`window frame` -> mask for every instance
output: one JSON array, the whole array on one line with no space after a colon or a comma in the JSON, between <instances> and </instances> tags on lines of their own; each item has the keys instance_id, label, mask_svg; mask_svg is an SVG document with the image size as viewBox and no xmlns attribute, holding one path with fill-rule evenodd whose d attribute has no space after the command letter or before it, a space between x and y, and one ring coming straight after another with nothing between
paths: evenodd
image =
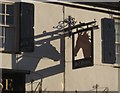
<instances>
[{"instance_id":1,"label":"window frame","mask_svg":"<svg viewBox=\"0 0 120 93\"><path fill-rule=\"evenodd\" d=\"M6 40L6 36L5 35L7 30L5 29L11 29L12 28L15 32L15 27L14 18L15 14L14 13L12 14L8 14L7 11L7 6L12 5L10 6L15 7L13 6L15 2L0 2L1 5L4 6L5 11L4 9L5 12L1 12L0 15L2 19L3 20L4 20L4 23L1 22L0 25L1 30L0 28L1 32L2 35L1 36L2 41L1 39L1 44L2 44L0 48L0 52L5 53L10 53L13 51L6 51L5 48L4 43L5 45ZM12 19L13 23L11 24L7 24L7 17L14 17L12 18L13 20ZM14 7L13 10L11 11L14 11ZM14 49L14 44L13 47ZM3 11L3 10L2 9L2 11ZM4 18L2 18L2 17L3 17ZM12 50L12 49L11 48L11 50Z\"/></svg>"},{"instance_id":2,"label":"window frame","mask_svg":"<svg viewBox=\"0 0 120 93\"><path fill-rule=\"evenodd\" d=\"M91 56L88 61L87 59L86 61L86 58L75 59L75 55L74 57L75 53L74 55L75 41L75 35L79 33L74 32L76 33L72 33L72 69L76 69L80 68L89 67L94 65L94 35L93 37L94 33L94 31L92 28L91 30L87 30L90 32L91 39L90 37L91 41ZM85 32L84 30L83 32ZM86 31L86 32L87 32L88 31Z\"/></svg>"},{"instance_id":3,"label":"window frame","mask_svg":"<svg viewBox=\"0 0 120 93\"><path fill-rule=\"evenodd\" d=\"M119 52L120 49L117 48L120 48L120 40L117 39L120 39L120 29L119 31L120 27L119 28L116 28L116 26L115 27L115 42L116 54L116 64L120 64L119 57L120 59L120 50ZM120 26L120 18L118 17L113 19L115 20L115 25L117 25L119 25L117 27L119 26Z\"/></svg>"}]
</instances>

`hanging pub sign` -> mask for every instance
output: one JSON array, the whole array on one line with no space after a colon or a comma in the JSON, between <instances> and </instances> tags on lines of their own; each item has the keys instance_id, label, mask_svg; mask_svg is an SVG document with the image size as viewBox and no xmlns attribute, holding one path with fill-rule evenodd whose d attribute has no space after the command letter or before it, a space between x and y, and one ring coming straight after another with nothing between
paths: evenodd
<instances>
[{"instance_id":1,"label":"hanging pub sign","mask_svg":"<svg viewBox=\"0 0 120 93\"><path fill-rule=\"evenodd\" d=\"M75 18L72 18L71 16L67 16L69 17L63 21L58 22L59 24L53 28L57 28L59 30L69 32L65 35L68 35L70 38L72 34L72 67L73 69L80 68L84 67L93 66L93 30L99 29L98 25L96 25L96 20L85 23L86 22L78 22L80 23L76 24ZM64 24L66 23L67 25ZM63 24L63 28L62 26Z\"/></svg>"},{"instance_id":2,"label":"hanging pub sign","mask_svg":"<svg viewBox=\"0 0 120 93\"><path fill-rule=\"evenodd\" d=\"M72 55L72 60L73 64L72 67L73 69L80 68L84 67L93 66L93 29L91 29L87 31L82 31L78 33L79 32L72 33L72 52L73 50Z\"/></svg>"}]
</instances>

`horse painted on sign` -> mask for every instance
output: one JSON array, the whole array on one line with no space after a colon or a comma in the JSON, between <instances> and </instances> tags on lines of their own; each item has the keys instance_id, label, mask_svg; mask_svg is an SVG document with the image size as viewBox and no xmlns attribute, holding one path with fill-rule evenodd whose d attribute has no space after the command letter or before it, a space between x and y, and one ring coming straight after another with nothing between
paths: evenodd
<instances>
[{"instance_id":1,"label":"horse painted on sign","mask_svg":"<svg viewBox=\"0 0 120 93\"><path fill-rule=\"evenodd\" d=\"M79 51L81 47L83 52L84 58L89 58L91 55L91 41L87 32L83 32L85 33L78 33L78 36L76 41L76 45L74 49L74 56L77 56L78 53Z\"/></svg>"}]
</instances>

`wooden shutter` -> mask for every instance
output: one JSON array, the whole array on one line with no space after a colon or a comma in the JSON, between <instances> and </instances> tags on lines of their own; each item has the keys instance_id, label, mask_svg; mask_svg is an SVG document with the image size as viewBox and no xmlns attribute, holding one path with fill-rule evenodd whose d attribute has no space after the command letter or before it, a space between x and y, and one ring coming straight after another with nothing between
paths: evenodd
<instances>
[{"instance_id":1,"label":"wooden shutter","mask_svg":"<svg viewBox=\"0 0 120 93\"><path fill-rule=\"evenodd\" d=\"M15 23L15 36L16 40L15 38L15 44L14 42L15 47L14 49L18 52L33 52L34 48L34 28L33 30L34 22L34 5L29 3L21 2L16 2L15 5L15 10L14 8L15 12L15 19L14 17Z\"/></svg>"},{"instance_id":2,"label":"wooden shutter","mask_svg":"<svg viewBox=\"0 0 120 93\"><path fill-rule=\"evenodd\" d=\"M115 63L115 27L114 20L112 19L107 18L103 18L102 20L101 18L101 23L102 37L102 62L105 63L111 64Z\"/></svg>"},{"instance_id":3,"label":"wooden shutter","mask_svg":"<svg viewBox=\"0 0 120 93\"><path fill-rule=\"evenodd\" d=\"M20 7L21 11L20 24L20 36L21 34L20 39L20 51L25 52L32 52L34 49L34 28L33 30L34 22L34 5L33 4L25 3L21 3L21 7L20 5L21 9Z\"/></svg>"},{"instance_id":4,"label":"wooden shutter","mask_svg":"<svg viewBox=\"0 0 120 93\"><path fill-rule=\"evenodd\" d=\"M12 28L5 28L5 44L4 42L5 50L6 52L10 52L13 53L14 49L14 29Z\"/></svg>"}]
</instances>

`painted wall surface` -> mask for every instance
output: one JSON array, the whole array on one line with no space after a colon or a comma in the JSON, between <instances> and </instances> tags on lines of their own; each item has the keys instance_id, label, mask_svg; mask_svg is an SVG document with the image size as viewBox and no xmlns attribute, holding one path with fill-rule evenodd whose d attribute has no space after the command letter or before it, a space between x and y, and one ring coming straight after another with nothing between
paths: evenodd
<instances>
[{"instance_id":1,"label":"painted wall surface","mask_svg":"<svg viewBox=\"0 0 120 93\"><path fill-rule=\"evenodd\" d=\"M73 48L69 47L67 47L71 45L71 39L66 38L66 55L67 53L66 58L66 85L68 85L70 86L66 86L66 90L91 90L94 85L97 84L100 86L98 87L107 87L111 90L116 90L117 88L117 70L110 66L113 66L111 65L102 64L101 45L101 28L98 28L100 29L94 31L94 66L92 67L81 68L76 70L72 70L71 67L71 59L69 58L73 58L69 54L72 54L70 50ZM106 14L95 12L89 11L78 9L66 8L66 14L67 16L70 15L74 16L76 19L82 22L86 22L90 21L94 19L96 19L98 25L101 27L101 19L105 17L110 18L110 16ZM102 90L105 88L101 88L98 90ZM112 85L110 84L111 82L112 84Z\"/></svg>"},{"instance_id":2,"label":"painted wall surface","mask_svg":"<svg viewBox=\"0 0 120 93\"><path fill-rule=\"evenodd\" d=\"M77 22L88 22L93 21L95 18L99 27L101 27L101 18L105 17L110 18L110 15L97 12L94 12L81 9L77 9L66 7L65 6L65 10L63 13L63 6L55 5L46 3L34 2L33 2L35 10L34 12L35 14L35 22L34 26L35 40L35 51L32 53L12 54L13 55L7 54L3 54L2 59L2 67L7 68L19 69L30 70L32 74L28 75L27 74L26 83L26 90L31 90L31 81L34 80L33 85L34 86L33 91L36 88L38 81L39 83L42 77L42 89L46 91L76 91L74 90L83 91L88 91L92 89L94 85L98 84L99 85L98 90L102 91L106 87L107 87L112 91L117 91L118 89L118 69L111 67L114 65L108 64L102 64L101 47L101 28L99 28L100 29L94 31L94 65L95 66L76 69L72 70L72 38L68 37L68 36L64 38L63 32L59 32L59 30L53 28L53 26L57 26L58 22L63 20L63 17L67 18L65 17L71 16L75 18Z\"/></svg>"}]
</instances>

